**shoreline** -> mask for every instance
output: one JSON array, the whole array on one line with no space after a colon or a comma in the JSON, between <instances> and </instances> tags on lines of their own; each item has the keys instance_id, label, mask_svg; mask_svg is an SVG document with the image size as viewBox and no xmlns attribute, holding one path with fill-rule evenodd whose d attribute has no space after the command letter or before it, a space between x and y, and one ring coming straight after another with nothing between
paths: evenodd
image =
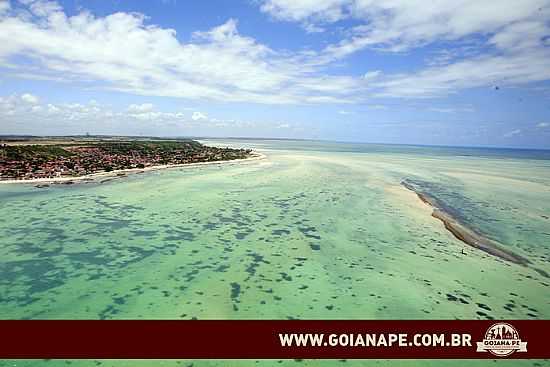
<instances>
[{"instance_id":1,"label":"shoreline","mask_svg":"<svg viewBox=\"0 0 550 367\"><path fill-rule=\"evenodd\" d=\"M438 204L436 199L423 192L418 191L410 184L403 180L402 185L416 194L421 201L431 207L433 211L431 215L442 222L444 226L455 238L468 245L484 252L502 259L519 265L526 266L531 263L528 259L515 253L510 250L504 248L495 241L490 239L468 227L463 224Z\"/></svg>"},{"instance_id":2,"label":"shoreline","mask_svg":"<svg viewBox=\"0 0 550 367\"><path fill-rule=\"evenodd\" d=\"M105 182L104 180L110 181L117 178L121 178L133 174L138 174L165 169L178 168L196 167L214 165L224 165L233 163L237 164L260 160L267 158L265 154L257 152L252 152L250 157L240 159L198 162L194 163L159 165L150 166L143 168L131 168L118 170L114 170L109 172L98 172L80 176L27 179L20 179L0 180L0 184L25 184L29 185L34 184L37 186L55 184L71 184L93 182Z\"/></svg>"}]
</instances>

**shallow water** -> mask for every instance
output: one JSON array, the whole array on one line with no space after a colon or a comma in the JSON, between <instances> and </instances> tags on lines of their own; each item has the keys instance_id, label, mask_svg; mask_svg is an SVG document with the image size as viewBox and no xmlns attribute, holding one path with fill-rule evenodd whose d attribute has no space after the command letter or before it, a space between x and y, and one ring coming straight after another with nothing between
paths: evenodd
<instances>
[{"instance_id":1,"label":"shallow water","mask_svg":"<svg viewBox=\"0 0 550 367\"><path fill-rule=\"evenodd\" d=\"M132 319L244 319L248 318L361 319L488 319L550 319L550 280L534 268L550 273L550 158L546 152L497 150L358 145L248 140L210 143L255 147L267 155L267 159L244 164L164 170L126 177L102 184L58 185L42 190L29 185L0 185L0 281L0 317L6 319ZM431 214L431 209L400 184L403 179L414 179L458 214L465 223L533 262L529 268L512 264L458 242ZM531 365L546 362L516 361L512 365ZM92 366L92 360L72 363ZM306 365L310 362L286 361L290 364ZM415 365L414 360L398 365ZM49 362L31 363L53 365Z\"/></svg>"}]
</instances>

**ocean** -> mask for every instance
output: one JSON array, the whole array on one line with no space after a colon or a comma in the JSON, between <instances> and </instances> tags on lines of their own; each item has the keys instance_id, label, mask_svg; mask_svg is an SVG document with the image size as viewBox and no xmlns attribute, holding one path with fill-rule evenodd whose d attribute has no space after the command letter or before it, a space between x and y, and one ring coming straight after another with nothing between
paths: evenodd
<instances>
[{"instance_id":1,"label":"ocean","mask_svg":"<svg viewBox=\"0 0 550 367\"><path fill-rule=\"evenodd\" d=\"M206 144L252 148L266 154L266 159L245 163L170 169L133 175L103 183L90 183L37 188L31 185L0 185L0 319L427 319L550 319L550 248L550 151L479 148L434 147L277 140L229 139L209 139ZM410 180L446 206L462 223L530 261L528 266L514 264L461 242L432 215L432 209L401 183ZM548 365L548 361L509 361L498 361L511 366ZM399 366L442 365L442 361L400 361ZM17 361L17 365L56 365L56 361ZM362 361L327 361L324 365L365 365ZM287 364L303 366L324 364L318 361L283 361ZM99 361L104 365L141 365L138 361L127 362ZM223 361L194 361L194 365L224 365ZM469 365L495 365L490 361L470 361ZM165 361L166 365L187 365L188 361ZM96 361L78 361L71 365L95 365ZM396 361L378 361L379 365L395 365ZM244 361L238 365L256 365L255 361ZM15 361L2 361L0 365L12 366Z\"/></svg>"}]
</instances>

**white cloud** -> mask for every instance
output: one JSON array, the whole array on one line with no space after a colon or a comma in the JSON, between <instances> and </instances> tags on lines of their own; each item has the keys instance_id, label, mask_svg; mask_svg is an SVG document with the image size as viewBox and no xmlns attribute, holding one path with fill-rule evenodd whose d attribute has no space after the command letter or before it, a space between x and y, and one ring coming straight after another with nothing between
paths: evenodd
<instances>
[{"instance_id":1,"label":"white cloud","mask_svg":"<svg viewBox=\"0 0 550 367\"><path fill-rule=\"evenodd\" d=\"M37 104L38 102L38 98L32 94L26 93L22 95L21 96L21 100L29 104Z\"/></svg>"},{"instance_id":2,"label":"white cloud","mask_svg":"<svg viewBox=\"0 0 550 367\"><path fill-rule=\"evenodd\" d=\"M429 109L430 111L442 113L454 113L456 110L453 108L442 108L434 107Z\"/></svg>"},{"instance_id":3,"label":"white cloud","mask_svg":"<svg viewBox=\"0 0 550 367\"><path fill-rule=\"evenodd\" d=\"M193 33L189 41L181 42L174 29L160 28L142 14L120 12L99 17L83 10L69 17L55 1L27 0L10 10L8 2L0 0L0 62L3 74L14 77L85 83L92 87L148 96L164 96L221 101L279 104L364 103L371 97L439 97L467 88L518 85L550 79L550 69L546 65L550 57L547 36L550 32L550 0L509 0L480 2L472 0L433 0L429 6L418 0L258 0L261 10L277 20L297 22L309 32L321 32L330 23L349 19L358 25L343 30L344 38L319 50L295 51L275 50L249 36L239 34L237 20L231 19L212 29ZM457 48L444 51L425 67L402 74L383 73L379 70L363 70L363 76L331 75L335 62L365 48L383 52L402 51L433 43L439 46L445 41L472 41L473 49ZM152 112L150 108L146 111L134 110L134 115ZM17 63L18 57L24 57L25 63Z\"/></svg>"},{"instance_id":4,"label":"white cloud","mask_svg":"<svg viewBox=\"0 0 550 367\"><path fill-rule=\"evenodd\" d=\"M249 37L239 34L236 20L231 19L221 25L204 32L195 32L189 42L179 42L175 30L148 24L145 15L119 12L102 17L84 11L68 17L56 2L28 0L27 11L9 11L0 17L0 63L12 65L7 72L17 76L39 79L88 82L97 87L141 95L170 96L196 99L200 98L227 102L238 101L279 104L284 103L306 103L345 102L353 96L357 99L357 90L363 87L358 79L342 76L326 76L304 65L303 59L297 55L291 56L285 51L277 52ZM13 62L19 55L29 60L23 64Z\"/></svg>"},{"instance_id":5,"label":"white cloud","mask_svg":"<svg viewBox=\"0 0 550 367\"><path fill-rule=\"evenodd\" d=\"M195 112L193 112L192 117L191 117L193 121L203 120L207 119L207 115L197 111Z\"/></svg>"},{"instance_id":6,"label":"white cloud","mask_svg":"<svg viewBox=\"0 0 550 367\"><path fill-rule=\"evenodd\" d=\"M136 131L138 126L153 127L161 130L167 126L192 126L195 121L181 112L173 112L155 111L151 104L133 105L125 110L120 111L114 110L110 107L96 102L87 104L73 103L48 103L40 104L39 98L35 96L36 102L30 105L26 100L30 94L19 95L14 94L9 96L0 97L0 117L2 133L11 133L25 131L34 133L50 126L57 126L59 131L66 132L76 131L81 133L90 129L104 128L108 130L124 125L128 127L127 132Z\"/></svg>"},{"instance_id":7,"label":"white cloud","mask_svg":"<svg viewBox=\"0 0 550 367\"><path fill-rule=\"evenodd\" d=\"M265 0L261 6L261 11L268 13L277 19L291 21L303 21L309 18L313 20L332 22L342 19L345 15L343 11L343 6L348 2L345 0Z\"/></svg>"},{"instance_id":8,"label":"white cloud","mask_svg":"<svg viewBox=\"0 0 550 367\"><path fill-rule=\"evenodd\" d=\"M60 112L60 108L52 104L47 104L47 109L48 113L53 114Z\"/></svg>"},{"instance_id":9,"label":"white cloud","mask_svg":"<svg viewBox=\"0 0 550 367\"><path fill-rule=\"evenodd\" d=\"M402 48L424 42L429 42L439 39L456 39L476 33L490 34L507 25L530 18L543 19L548 16L548 0L530 0L518 1L514 0L488 1L481 2L473 0L434 0L428 7L423 0L390 0L386 1L368 0L262 0L261 10L280 20L303 22L333 22L348 18L352 18L364 23L354 29L354 38L339 45L351 51L355 47L384 43Z\"/></svg>"},{"instance_id":10,"label":"white cloud","mask_svg":"<svg viewBox=\"0 0 550 367\"><path fill-rule=\"evenodd\" d=\"M372 105L366 106L370 109L377 110L387 110L388 108L387 106L378 104L376 105Z\"/></svg>"},{"instance_id":11,"label":"white cloud","mask_svg":"<svg viewBox=\"0 0 550 367\"><path fill-rule=\"evenodd\" d=\"M371 71L367 72L363 75L363 79L368 80L376 79L377 78L381 75L382 71L378 70L374 70L376 71Z\"/></svg>"},{"instance_id":12,"label":"white cloud","mask_svg":"<svg viewBox=\"0 0 550 367\"><path fill-rule=\"evenodd\" d=\"M517 85L550 79L550 69L546 65L550 58L547 37L550 32L550 0L528 0L522 1L510 0L494 1L454 0L433 0L428 7L423 1L405 0L376 1L372 0L264 0L260 9L277 19L305 23L324 23L347 19L352 19L361 23L348 31L349 36L334 44L329 45L318 55L317 64L330 63L366 48L387 51L403 51L434 42L464 40L478 40L477 49L447 50L443 65L433 65L411 73L387 76L377 84L376 96L391 97L431 97L444 95L461 89L498 84L503 85ZM368 71L363 77L369 80L380 75Z\"/></svg>"},{"instance_id":13,"label":"white cloud","mask_svg":"<svg viewBox=\"0 0 550 367\"><path fill-rule=\"evenodd\" d=\"M434 112L443 113L448 113L467 112L472 112L475 110L471 107L430 107L429 110Z\"/></svg>"},{"instance_id":14,"label":"white cloud","mask_svg":"<svg viewBox=\"0 0 550 367\"><path fill-rule=\"evenodd\" d=\"M7 12L10 8L10 4L9 1L5 0L0 0L0 16L3 13Z\"/></svg>"},{"instance_id":15,"label":"white cloud","mask_svg":"<svg viewBox=\"0 0 550 367\"><path fill-rule=\"evenodd\" d=\"M535 126L538 128L545 128L550 126L550 123L544 122L540 122L542 123L539 123Z\"/></svg>"},{"instance_id":16,"label":"white cloud","mask_svg":"<svg viewBox=\"0 0 550 367\"><path fill-rule=\"evenodd\" d=\"M522 130L520 129L517 129L510 131L504 134L503 137L508 138L521 134Z\"/></svg>"},{"instance_id":17,"label":"white cloud","mask_svg":"<svg viewBox=\"0 0 550 367\"><path fill-rule=\"evenodd\" d=\"M434 97L449 94L465 88L514 85L518 85L550 79L550 70L547 66L547 61L550 56L550 50L531 49L523 52L511 52L507 55L489 56L482 56L453 63L444 66L428 67L416 73L393 75L375 85L380 89L376 96L395 97Z\"/></svg>"},{"instance_id":18,"label":"white cloud","mask_svg":"<svg viewBox=\"0 0 550 367\"><path fill-rule=\"evenodd\" d=\"M127 108L118 110L98 102L85 104L73 103L41 103L30 105L21 99L21 95L14 94L7 96L0 96L0 134L83 134L87 132L95 134L134 135L138 134L184 136L210 135L234 133L240 129L245 133L249 133L254 129L278 131L283 128L285 124L217 118L209 118L205 113L197 112L192 115L179 111L161 111L154 108L136 112Z\"/></svg>"},{"instance_id":19,"label":"white cloud","mask_svg":"<svg viewBox=\"0 0 550 367\"><path fill-rule=\"evenodd\" d=\"M143 113L152 111L154 106L150 103L145 103L143 104L133 104L129 105L127 110L132 113Z\"/></svg>"},{"instance_id":20,"label":"white cloud","mask_svg":"<svg viewBox=\"0 0 550 367\"><path fill-rule=\"evenodd\" d=\"M325 28L319 26L314 24L308 23L303 25L304 30L308 33L320 33L325 32Z\"/></svg>"}]
</instances>

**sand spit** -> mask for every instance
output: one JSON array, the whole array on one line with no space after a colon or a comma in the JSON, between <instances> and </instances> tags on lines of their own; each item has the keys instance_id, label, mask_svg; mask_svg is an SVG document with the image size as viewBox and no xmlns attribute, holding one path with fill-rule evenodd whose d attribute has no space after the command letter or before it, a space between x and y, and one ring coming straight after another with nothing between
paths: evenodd
<instances>
[{"instance_id":1,"label":"sand spit","mask_svg":"<svg viewBox=\"0 0 550 367\"><path fill-rule=\"evenodd\" d=\"M442 221L446 229L454 235L459 240L475 248L507 261L524 266L527 266L530 262L529 260L504 248L497 242L488 238L463 224L459 220L453 216L440 205L438 203L436 199L425 193L419 191L412 185L403 180L402 185L406 188L416 193L419 199L433 208L432 216Z\"/></svg>"}]
</instances>

